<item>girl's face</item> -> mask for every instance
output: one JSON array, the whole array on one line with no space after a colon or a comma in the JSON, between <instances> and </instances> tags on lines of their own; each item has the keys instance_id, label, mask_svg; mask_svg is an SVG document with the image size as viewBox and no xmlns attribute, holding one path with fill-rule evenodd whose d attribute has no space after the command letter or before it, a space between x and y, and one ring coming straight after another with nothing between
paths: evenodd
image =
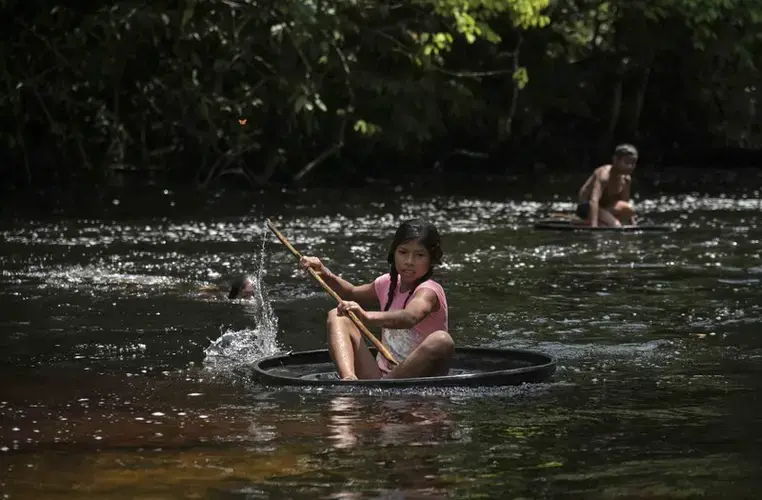
<instances>
[{"instance_id":1,"label":"girl's face","mask_svg":"<svg viewBox=\"0 0 762 500\"><path fill-rule=\"evenodd\" d=\"M395 266L400 277L401 282L408 284L412 283L420 279L430 270L431 260L428 250L418 242L414 241L409 241L399 245L396 249L394 254Z\"/></svg>"}]
</instances>

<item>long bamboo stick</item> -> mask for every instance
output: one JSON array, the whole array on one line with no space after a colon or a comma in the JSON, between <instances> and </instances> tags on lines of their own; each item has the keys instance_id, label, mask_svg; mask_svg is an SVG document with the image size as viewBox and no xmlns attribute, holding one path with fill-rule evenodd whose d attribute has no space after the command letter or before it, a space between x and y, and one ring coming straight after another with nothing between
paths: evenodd
<instances>
[{"instance_id":1,"label":"long bamboo stick","mask_svg":"<svg viewBox=\"0 0 762 500\"><path fill-rule=\"evenodd\" d=\"M389 350L371 333L353 312L348 311L347 315L353 322L357 326L360 331L378 350L388 361L394 365L399 364ZM266 222L268 227L291 252L297 259L301 259L302 255L286 238L269 219ZM313 268L307 268L308 272L312 275L329 295L331 295L337 302L341 302L342 298L331 288L325 282Z\"/></svg>"}]
</instances>

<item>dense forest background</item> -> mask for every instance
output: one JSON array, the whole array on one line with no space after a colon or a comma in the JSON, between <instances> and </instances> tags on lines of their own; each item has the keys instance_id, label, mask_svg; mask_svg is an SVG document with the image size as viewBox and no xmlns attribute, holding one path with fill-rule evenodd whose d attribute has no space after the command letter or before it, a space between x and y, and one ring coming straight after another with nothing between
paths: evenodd
<instances>
[{"instance_id":1,"label":"dense forest background","mask_svg":"<svg viewBox=\"0 0 762 500\"><path fill-rule=\"evenodd\" d=\"M57 2L0 0L3 18L0 149L0 180L4 185L29 186L114 183L125 176L204 187L230 181L249 187L316 184L344 176L377 177L454 172L499 173L538 170L589 169L607 159L615 142L634 142L647 164L760 164L756 152L762 145L762 87L759 76L762 53L762 2L751 0L417 0L384 2L373 0L245 0L115 1L62 5Z\"/></svg>"}]
</instances>

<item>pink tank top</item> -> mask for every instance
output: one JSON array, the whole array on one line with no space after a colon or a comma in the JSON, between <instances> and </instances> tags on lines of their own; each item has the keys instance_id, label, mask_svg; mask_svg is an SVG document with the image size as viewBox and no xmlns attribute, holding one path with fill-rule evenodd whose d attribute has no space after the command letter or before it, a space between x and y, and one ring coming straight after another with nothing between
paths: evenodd
<instances>
[{"instance_id":1,"label":"pink tank top","mask_svg":"<svg viewBox=\"0 0 762 500\"><path fill-rule=\"evenodd\" d=\"M429 314L410 330L382 329L382 344L387 347L399 362L403 361L427 336L436 331L448 331L448 306L444 291L440 284L432 280L427 280L419 285L416 289L427 288L433 291L437 296L439 303L439 309ZM374 287L382 312L386 307L392 277L387 273L377 278L374 282ZM407 292L401 293L399 289L400 285L398 281L391 307L388 311L402 310L410 294ZM391 369L384 357L379 352L377 359L379 367L383 373L388 373Z\"/></svg>"}]
</instances>

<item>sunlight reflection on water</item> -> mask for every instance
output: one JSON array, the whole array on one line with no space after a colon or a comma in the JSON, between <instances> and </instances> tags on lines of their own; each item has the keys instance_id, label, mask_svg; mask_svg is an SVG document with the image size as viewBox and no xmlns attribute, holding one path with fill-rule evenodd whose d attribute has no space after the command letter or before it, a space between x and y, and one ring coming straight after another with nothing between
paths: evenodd
<instances>
[{"instance_id":1,"label":"sunlight reflection on water","mask_svg":"<svg viewBox=\"0 0 762 500\"><path fill-rule=\"evenodd\" d=\"M758 440L760 410L752 396L759 388L760 263L759 197L740 199L686 195L635 200L653 221L681 226L674 234L622 235L565 234L533 231L530 223L547 212L574 209L569 202L493 201L454 197L427 199L402 194L397 200L342 206L343 216L307 205L291 209L294 213L274 221L302 252L324 257L334 271L358 283L385 271L389 236L401 218L427 214L441 229L446 260L436 273L448 292L456 340L459 344L537 349L559 357L559 371L549 383L481 391L432 388L424 391L295 389L268 388L251 383L245 369L254 359L288 350L325 348L324 318L333 301L295 265L295 259L267 232L259 215L191 220L150 219L122 222L90 218L32 222L0 229L4 244L0 253L1 346L4 354L0 398L0 466L18 497L65 498L75 485L96 497L125 491L125 498L251 494L324 497L355 495L505 495L519 497L541 490L551 497L575 488L584 498L632 494L672 496L726 492L728 476L741 488L755 481L746 444ZM254 301L230 301L224 298L228 279L239 272L248 272L256 283Z\"/></svg>"}]
</instances>

